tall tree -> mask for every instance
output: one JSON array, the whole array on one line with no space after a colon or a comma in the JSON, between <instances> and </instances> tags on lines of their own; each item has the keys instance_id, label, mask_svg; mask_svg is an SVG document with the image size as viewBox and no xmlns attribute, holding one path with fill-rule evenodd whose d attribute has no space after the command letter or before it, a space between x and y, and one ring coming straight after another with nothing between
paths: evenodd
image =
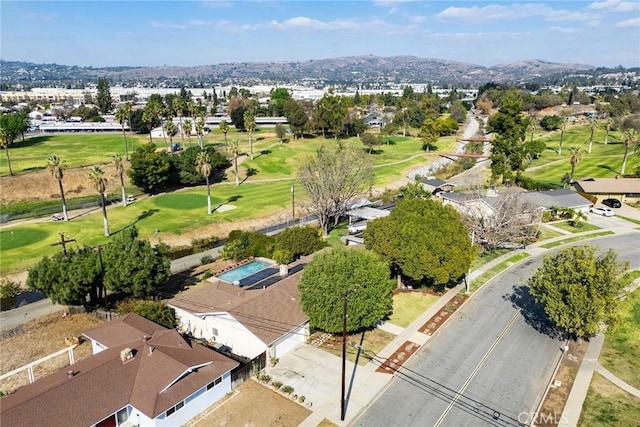
<instances>
[{"instance_id":1,"label":"tall tree","mask_svg":"<svg viewBox=\"0 0 640 427\"><path fill-rule=\"evenodd\" d=\"M177 134L177 130L176 126L173 122L173 121L172 117L169 117L163 126L164 134L169 137L169 142L168 151L171 155L173 152L173 137ZM166 146L166 139L165 141L165 148Z\"/></svg>"},{"instance_id":2,"label":"tall tree","mask_svg":"<svg viewBox=\"0 0 640 427\"><path fill-rule=\"evenodd\" d=\"M594 118L589 121L590 133L589 144L588 149L588 153L591 154L593 141L595 129L596 129L598 123L596 119Z\"/></svg>"},{"instance_id":3,"label":"tall tree","mask_svg":"<svg viewBox=\"0 0 640 427\"><path fill-rule=\"evenodd\" d=\"M580 162L582 157L583 151L580 147L571 147L569 151L569 159L571 167L571 170L567 184L570 185L573 181L574 174L576 166Z\"/></svg>"},{"instance_id":4,"label":"tall tree","mask_svg":"<svg viewBox=\"0 0 640 427\"><path fill-rule=\"evenodd\" d=\"M202 150L197 156L195 164L196 164L196 168L204 177L206 181L207 189L207 211L210 216L212 211L209 176L211 175L212 169L209 157L207 153Z\"/></svg>"},{"instance_id":5,"label":"tall tree","mask_svg":"<svg viewBox=\"0 0 640 427\"><path fill-rule=\"evenodd\" d=\"M120 182L121 186L121 191L122 203L125 208L127 206L127 202L125 190L124 179L124 167L122 155L118 153L113 155L112 159L116 172L116 176L119 177Z\"/></svg>"},{"instance_id":6,"label":"tall tree","mask_svg":"<svg viewBox=\"0 0 640 427\"><path fill-rule=\"evenodd\" d=\"M48 157L46 164L47 169L51 171L53 178L57 180L59 185L61 199L63 211L63 216L65 221L69 221L66 203L64 194L63 183L64 171L66 168L66 162L60 157L56 155L52 155Z\"/></svg>"},{"instance_id":7,"label":"tall tree","mask_svg":"<svg viewBox=\"0 0 640 427\"><path fill-rule=\"evenodd\" d=\"M564 133L567 125L568 123L568 119L567 117L563 117L560 127L561 132L559 146L558 151L558 155L562 154L562 149L564 137Z\"/></svg>"},{"instance_id":8,"label":"tall tree","mask_svg":"<svg viewBox=\"0 0 640 427\"><path fill-rule=\"evenodd\" d=\"M605 132L606 130L604 145L606 145L608 144L609 134L614 125L614 123L613 119L609 118L608 118L605 125Z\"/></svg>"},{"instance_id":9,"label":"tall tree","mask_svg":"<svg viewBox=\"0 0 640 427\"><path fill-rule=\"evenodd\" d=\"M304 108L299 101L293 99L289 99L284 102L283 110L284 108L284 114L287 119L292 132L295 138L303 136L303 133L308 121L308 116Z\"/></svg>"},{"instance_id":10,"label":"tall tree","mask_svg":"<svg viewBox=\"0 0 640 427\"><path fill-rule=\"evenodd\" d=\"M256 125L255 119L253 114L250 110L244 111L244 126L249 135L250 157L251 161L254 159L253 152L253 141L252 136L255 129Z\"/></svg>"},{"instance_id":11,"label":"tall tree","mask_svg":"<svg viewBox=\"0 0 640 427\"><path fill-rule=\"evenodd\" d=\"M98 192L100 196L103 215L104 231L105 236L107 237L110 235L109 231L109 227L106 208L106 202L105 193L107 184L107 180L104 171L98 166L94 165L90 170L88 174L88 178L93 188Z\"/></svg>"},{"instance_id":12,"label":"tall tree","mask_svg":"<svg viewBox=\"0 0 640 427\"><path fill-rule=\"evenodd\" d=\"M154 144L148 143L139 148L132 154L130 167L127 173L131 180L132 184L142 188L146 192L155 191L162 187L168 182L170 167L167 152L156 152L156 148Z\"/></svg>"},{"instance_id":13,"label":"tall tree","mask_svg":"<svg viewBox=\"0 0 640 427\"><path fill-rule=\"evenodd\" d=\"M29 118L25 111L22 111L17 113L2 113L0 116L0 146L5 149L5 153L7 158L7 163L10 175L14 175L12 170L10 157L9 154L9 147L19 135L25 132L28 128Z\"/></svg>"},{"instance_id":14,"label":"tall tree","mask_svg":"<svg viewBox=\"0 0 640 427\"><path fill-rule=\"evenodd\" d=\"M222 132L224 136L225 152L225 158L228 158L228 149L227 136L229 129L228 122L227 124L226 120L221 120L219 126L220 131Z\"/></svg>"},{"instance_id":15,"label":"tall tree","mask_svg":"<svg viewBox=\"0 0 640 427\"><path fill-rule=\"evenodd\" d=\"M204 117L200 117L196 120L195 125L196 132L199 142L200 148L203 149L204 132L205 128L205 122Z\"/></svg>"},{"instance_id":16,"label":"tall tree","mask_svg":"<svg viewBox=\"0 0 640 427\"><path fill-rule=\"evenodd\" d=\"M457 282L465 275L477 251L472 245L469 231L460 218L459 214L451 207L430 199L416 198L401 199L388 216L370 221L364 232L365 247L378 254L390 264L392 273L396 275L399 287L402 286L403 278L418 286L427 286L443 289L445 285Z\"/></svg>"},{"instance_id":17,"label":"tall tree","mask_svg":"<svg viewBox=\"0 0 640 427\"><path fill-rule=\"evenodd\" d=\"M637 144L638 140L638 132L632 128L627 130L623 134L623 141L625 149L622 166L621 171L621 175L625 175L626 164L629 151L630 148Z\"/></svg>"},{"instance_id":18,"label":"tall tree","mask_svg":"<svg viewBox=\"0 0 640 427\"><path fill-rule=\"evenodd\" d=\"M186 133L188 137L188 143L189 147L191 147L191 143L190 136L193 129L193 123L191 119L185 119L183 123L181 125L181 131L183 134Z\"/></svg>"},{"instance_id":19,"label":"tall tree","mask_svg":"<svg viewBox=\"0 0 640 427\"><path fill-rule=\"evenodd\" d=\"M125 158L127 161L129 160L128 153L127 141L125 129L125 124L129 120L131 113L131 103L125 103L124 105L118 108L115 112L115 118L118 123L120 123L123 134L124 148Z\"/></svg>"},{"instance_id":20,"label":"tall tree","mask_svg":"<svg viewBox=\"0 0 640 427\"><path fill-rule=\"evenodd\" d=\"M561 250L544 258L543 264L528 281L530 292L537 302L541 303L548 317L557 327L579 339L597 333L603 323L609 326L615 325L617 307L620 301L618 297L623 288L620 278L629 265L618 261L616 252L611 249L606 252L598 254L596 248L591 246L577 246Z\"/></svg>"},{"instance_id":21,"label":"tall tree","mask_svg":"<svg viewBox=\"0 0 640 427\"><path fill-rule=\"evenodd\" d=\"M111 111L113 107L113 100L111 96L110 90L110 86L108 80L104 77L98 78L97 87L96 103L101 113L105 114Z\"/></svg>"},{"instance_id":22,"label":"tall tree","mask_svg":"<svg viewBox=\"0 0 640 427\"><path fill-rule=\"evenodd\" d=\"M280 123L277 123L275 127L275 132L281 144L283 143L284 138L286 134L286 130L284 126Z\"/></svg>"},{"instance_id":23,"label":"tall tree","mask_svg":"<svg viewBox=\"0 0 640 427\"><path fill-rule=\"evenodd\" d=\"M334 219L334 225L345 212L349 203L356 197L369 191L373 183L373 176L372 160L369 155L363 155L362 150L353 146L346 146L338 143L334 149L323 145L311 156L302 161L299 171L298 180L308 193L310 199L309 210L317 215L324 237L328 235L331 219Z\"/></svg>"},{"instance_id":24,"label":"tall tree","mask_svg":"<svg viewBox=\"0 0 640 427\"><path fill-rule=\"evenodd\" d=\"M299 283L300 302L303 310L309 317L312 326L328 332L335 333L342 331L344 315L343 310L346 303L346 331L356 331L371 327L390 313L392 308L392 295L393 283L389 279L389 269L386 263L380 260L378 256L366 250L340 248L325 252L318 253L310 263L306 265Z\"/></svg>"},{"instance_id":25,"label":"tall tree","mask_svg":"<svg viewBox=\"0 0 640 427\"><path fill-rule=\"evenodd\" d=\"M238 186L239 184L238 164L239 148L239 142L236 138L231 142L230 146L233 158L234 171L235 177L235 185Z\"/></svg>"}]
</instances>

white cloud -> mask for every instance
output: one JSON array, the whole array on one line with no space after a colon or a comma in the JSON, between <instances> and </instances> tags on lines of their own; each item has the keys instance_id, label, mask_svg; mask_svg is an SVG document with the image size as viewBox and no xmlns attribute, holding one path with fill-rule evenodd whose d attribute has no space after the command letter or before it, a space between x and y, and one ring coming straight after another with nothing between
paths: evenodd
<instances>
[{"instance_id":1,"label":"white cloud","mask_svg":"<svg viewBox=\"0 0 640 427\"><path fill-rule=\"evenodd\" d=\"M411 22L418 23L422 23L427 21L427 18L424 16L418 15L414 15L416 16L409 16L409 21Z\"/></svg>"},{"instance_id":2,"label":"white cloud","mask_svg":"<svg viewBox=\"0 0 640 427\"><path fill-rule=\"evenodd\" d=\"M536 17L551 21L558 21L562 20L575 21L584 21L593 19L595 17L590 13L573 11L562 9L555 9L546 4L536 3L514 3L509 5L495 4L491 4L484 6L460 7L448 7L435 15L440 19L483 21L510 20Z\"/></svg>"},{"instance_id":3,"label":"white cloud","mask_svg":"<svg viewBox=\"0 0 640 427\"><path fill-rule=\"evenodd\" d=\"M396 8L399 4L412 2L414 0L374 0L373 3L375 6L382 7Z\"/></svg>"},{"instance_id":4,"label":"white cloud","mask_svg":"<svg viewBox=\"0 0 640 427\"><path fill-rule=\"evenodd\" d=\"M184 30L188 28L188 26L186 25L171 23L167 23L155 21L151 23L152 28L167 29L171 29Z\"/></svg>"},{"instance_id":5,"label":"white cloud","mask_svg":"<svg viewBox=\"0 0 640 427\"><path fill-rule=\"evenodd\" d=\"M638 18L634 18L622 21L616 22L616 26L621 28L632 27L640 27L640 17Z\"/></svg>"},{"instance_id":6,"label":"white cloud","mask_svg":"<svg viewBox=\"0 0 640 427\"><path fill-rule=\"evenodd\" d=\"M54 13L47 14L43 14L35 12L29 12L24 15L24 18L28 20L34 20L44 22L49 22L57 19L58 15Z\"/></svg>"},{"instance_id":7,"label":"white cloud","mask_svg":"<svg viewBox=\"0 0 640 427\"><path fill-rule=\"evenodd\" d=\"M219 0L205 0L200 3L205 7L210 8L229 8L233 6L233 3L229 1Z\"/></svg>"},{"instance_id":8,"label":"white cloud","mask_svg":"<svg viewBox=\"0 0 640 427\"><path fill-rule=\"evenodd\" d=\"M490 40L501 39L528 36L531 34L527 32L495 32L489 33L483 32L467 33L463 33L459 32L457 33L434 33L431 37L436 39L443 40L473 40L471 41Z\"/></svg>"},{"instance_id":9,"label":"white cloud","mask_svg":"<svg viewBox=\"0 0 640 427\"><path fill-rule=\"evenodd\" d=\"M268 29L284 31L289 30L335 31L352 31L373 30L382 31L397 30L401 28L389 24L383 21L377 20L362 21L353 19L339 19L331 21L323 21L304 16L299 16L282 21L274 21L245 26L245 28L257 30ZM413 29L412 25L403 27Z\"/></svg>"},{"instance_id":10,"label":"white cloud","mask_svg":"<svg viewBox=\"0 0 640 427\"><path fill-rule=\"evenodd\" d=\"M602 1L597 1L589 5L587 9L598 10L608 10L616 12L630 12L636 10L640 10L640 3L634 2L625 1L617 0L606 0Z\"/></svg>"},{"instance_id":11,"label":"white cloud","mask_svg":"<svg viewBox=\"0 0 640 427\"><path fill-rule=\"evenodd\" d=\"M576 29L569 28L558 26L553 26L549 28L549 30L556 33L565 34L574 34L578 32Z\"/></svg>"}]
</instances>

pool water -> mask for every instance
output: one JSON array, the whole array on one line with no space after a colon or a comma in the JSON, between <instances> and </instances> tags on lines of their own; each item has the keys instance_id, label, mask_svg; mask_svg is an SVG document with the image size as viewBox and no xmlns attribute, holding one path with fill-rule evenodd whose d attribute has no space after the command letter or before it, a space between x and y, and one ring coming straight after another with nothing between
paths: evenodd
<instances>
[{"instance_id":1,"label":"pool water","mask_svg":"<svg viewBox=\"0 0 640 427\"><path fill-rule=\"evenodd\" d=\"M227 282L232 283L236 281L240 281L245 278L251 276L251 275L272 265L273 264L262 260L253 260L253 261L228 271L217 276L216 277Z\"/></svg>"}]
</instances>

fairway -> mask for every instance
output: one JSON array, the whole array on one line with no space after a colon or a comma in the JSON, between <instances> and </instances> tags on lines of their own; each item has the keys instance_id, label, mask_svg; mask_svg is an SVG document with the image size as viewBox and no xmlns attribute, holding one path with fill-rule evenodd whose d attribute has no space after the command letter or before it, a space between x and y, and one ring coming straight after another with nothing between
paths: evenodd
<instances>
[{"instance_id":1,"label":"fairway","mask_svg":"<svg viewBox=\"0 0 640 427\"><path fill-rule=\"evenodd\" d=\"M182 193L174 193L172 194L168 194L161 197L154 198L153 202L155 206L162 208L181 210L188 210L207 207L207 199L206 194ZM222 200L211 196L212 205L220 204Z\"/></svg>"}]
</instances>

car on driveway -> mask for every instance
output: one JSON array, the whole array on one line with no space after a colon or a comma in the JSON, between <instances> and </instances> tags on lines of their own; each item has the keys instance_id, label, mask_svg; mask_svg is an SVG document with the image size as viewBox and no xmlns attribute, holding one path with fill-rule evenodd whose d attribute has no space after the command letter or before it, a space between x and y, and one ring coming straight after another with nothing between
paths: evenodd
<instances>
[{"instance_id":1,"label":"car on driveway","mask_svg":"<svg viewBox=\"0 0 640 427\"><path fill-rule=\"evenodd\" d=\"M621 204L620 200L613 198L609 198L611 199L606 199L602 201L602 205L603 204L611 208L621 208Z\"/></svg>"},{"instance_id":2,"label":"car on driveway","mask_svg":"<svg viewBox=\"0 0 640 427\"><path fill-rule=\"evenodd\" d=\"M599 215L606 216L611 217L609 216L614 216L614 212L609 208L603 207L594 207L589 211L591 212Z\"/></svg>"}]
</instances>

